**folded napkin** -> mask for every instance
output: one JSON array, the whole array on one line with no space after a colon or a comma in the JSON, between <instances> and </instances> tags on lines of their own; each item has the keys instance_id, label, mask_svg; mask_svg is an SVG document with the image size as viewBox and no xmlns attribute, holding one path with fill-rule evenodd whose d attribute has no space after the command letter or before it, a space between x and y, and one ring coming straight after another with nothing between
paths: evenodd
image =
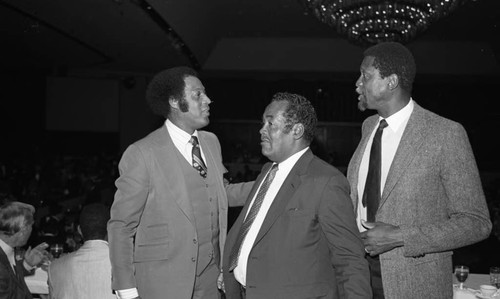
<instances>
[{"instance_id":1,"label":"folded napkin","mask_svg":"<svg viewBox=\"0 0 500 299\"><path fill-rule=\"evenodd\" d=\"M454 289L453 295L453 299L477 299L476 295L476 291L472 289L463 289L455 288L454 286L453 291Z\"/></svg>"}]
</instances>

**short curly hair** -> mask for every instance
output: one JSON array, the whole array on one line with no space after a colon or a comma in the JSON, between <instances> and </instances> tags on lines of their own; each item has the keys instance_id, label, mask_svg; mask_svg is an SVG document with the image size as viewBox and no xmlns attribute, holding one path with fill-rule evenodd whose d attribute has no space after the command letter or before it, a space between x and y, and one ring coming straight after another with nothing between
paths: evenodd
<instances>
[{"instance_id":1,"label":"short curly hair","mask_svg":"<svg viewBox=\"0 0 500 299\"><path fill-rule=\"evenodd\" d=\"M393 74L398 76L400 87L411 95L413 83L416 73L416 66L414 58L408 48L397 42L382 42L367 49L363 52L365 57L369 56L374 57L373 66L379 70L380 75L384 78Z\"/></svg>"},{"instance_id":2,"label":"short curly hair","mask_svg":"<svg viewBox=\"0 0 500 299\"><path fill-rule=\"evenodd\" d=\"M100 239L105 239L107 232L107 223L110 217L109 211L108 207L101 203L93 203L87 205L83 207L79 217L79 223L82 235L85 240Z\"/></svg>"},{"instance_id":3,"label":"short curly hair","mask_svg":"<svg viewBox=\"0 0 500 299\"><path fill-rule=\"evenodd\" d=\"M310 143L314 138L317 122L317 116L314 108L310 102L303 96L296 94L285 92L279 92L274 95L271 102L284 101L288 103L287 107L283 114L285 121L285 128L284 132L287 133L292 129L293 125L300 123L304 126L304 139Z\"/></svg>"},{"instance_id":4,"label":"short curly hair","mask_svg":"<svg viewBox=\"0 0 500 299\"><path fill-rule=\"evenodd\" d=\"M185 78L189 76L198 77L198 73L192 68L184 66L172 68L162 71L155 75L148 85L146 92L146 100L153 113L167 118L170 113L169 99L171 98L180 99L182 105L184 98Z\"/></svg>"}]
</instances>

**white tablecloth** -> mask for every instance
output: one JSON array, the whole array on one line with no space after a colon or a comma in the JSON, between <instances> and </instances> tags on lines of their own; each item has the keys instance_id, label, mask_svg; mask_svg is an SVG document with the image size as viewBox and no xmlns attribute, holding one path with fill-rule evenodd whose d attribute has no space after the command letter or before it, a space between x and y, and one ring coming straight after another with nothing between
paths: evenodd
<instances>
[{"instance_id":1,"label":"white tablecloth","mask_svg":"<svg viewBox=\"0 0 500 299\"><path fill-rule=\"evenodd\" d=\"M34 275L29 276L25 276L25 280L27 285L29 289L32 294L48 294L48 286L47 282L48 276L47 272L45 271L41 268L37 268L35 271Z\"/></svg>"},{"instance_id":2,"label":"white tablecloth","mask_svg":"<svg viewBox=\"0 0 500 299\"><path fill-rule=\"evenodd\" d=\"M453 275L454 291L454 299L479 299L475 294L479 289L481 285L489 285L490 283L489 274L476 274L470 273L465 283L464 284L465 290L459 290L457 287L459 283L456 279L455 275Z\"/></svg>"}]
</instances>

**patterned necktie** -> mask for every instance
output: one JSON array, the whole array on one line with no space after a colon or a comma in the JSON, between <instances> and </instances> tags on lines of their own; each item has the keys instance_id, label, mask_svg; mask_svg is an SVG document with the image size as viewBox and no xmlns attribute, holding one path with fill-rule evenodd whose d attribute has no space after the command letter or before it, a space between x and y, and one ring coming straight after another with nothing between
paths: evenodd
<instances>
[{"instance_id":1,"label":"patterned necktie","mask_svg":"<svg viewBox=\"0 0 500 299\"><path fill-rule=\"evenodd\" d=\"M271 169L268 173L257 194L248 214L243 223L238 234L236 241L232 248L229 260L230 270L231 272L237 266L238 260L239 255L241 250L241 246L255 218L258 213L263 202L265 196L269 187L273 180L278 169L278 164L274 163Z\"/></svg>"},{"instance_id":2,"label":"patterned necktie","mask_svg":"<svg viewBox=\"0 0 500 299\"><path fill-rule=\"evenodd\" d=\"M371 222L375 221L375 216L377 211L381 196L381 192L380 188L381 184L381 138L384 128L389 126L384 118L380 122L374 137L373 140L370 152L369 165L368 172L363 195L362 203L364 207L367 207L367 220Z\"/></svg>"},{"instance_id":3,"label":"patterned necktie","mask_svg":"<svg viewBox=\"0 0 500 299\"><path fill-rule=\"evenodd\" d=\"M192 163L193 167L197 170L202 177L205 178L207 177L207 168L202 158L199 145L198 140L196 136L191 136L191 138L189 142L192 144Z\"/></svg>"}]
</instances>

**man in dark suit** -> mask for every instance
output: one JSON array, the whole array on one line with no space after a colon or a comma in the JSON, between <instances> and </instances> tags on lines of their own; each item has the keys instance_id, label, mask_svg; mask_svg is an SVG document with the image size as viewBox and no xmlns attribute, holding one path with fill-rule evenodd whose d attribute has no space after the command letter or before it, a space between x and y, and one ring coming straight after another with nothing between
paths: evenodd
<instances>
[{"instance_id":1,"label":"man in dark suit","mask_svg":"<svg viewBox=\"0 0 500 299\"><path fill-rule=\"evenodd\" d=\"M154 76L147 89L146 97L153 112L166 118L165 124L144 138L129 146L123 155L119 164L120 176L116 182L117 190L111 210L111 216L108 226L110 257L112 268L112 286L117 292L120 299L140 298L145 299L218 299L217 279L220 272L220 262L227 230L228 199L223 179L226 170L223 165L220 145L217 137L212 133L199 130L209 124L210 100L196 72L188 67L177 67L160 72ZM244 199L231 202L236 205L244 203ZM234 188L240 190L231 184L227 190Z\"/></svg>"},{"instance_id":2,"label":"man in dark suit","mask_svg":"<svg viewBox=\"0 0 500 299\"><path fill-rule=\"evenodd\" d=\"M424 109L411 99L412 86L416 68L412 53L401 44L391 42L379 44L367 49L360 69L362 73L356 83L360 110L374 109L378 113L366 119L362 126L362 138L349 164L348 177L351 187L351 195L357 215L359 229L363 231L362 236L370 265L374 298L452 298L452 250L484 239L490 234L491 224L475 160L464 128L459 124Z\"/></svg>"},{"instance_id":3,"label":"man in dark suit","mask_svg":"<svg viewBox=\"0 0 500 299\"><path fill-rule=\"evenodd\" d=\"M23 257L18 258L15 251L19 249L18 247L24 246L31 234L34 221L33 217L35 210L33 206L19 202L9 202L0 206L0 298L17 299L30 299L32 297L23 277L30 274L38 266L49 259L49 254L46 250L49 244L43 243L32 249L28 248Z\"/></svg>"},{"instance_id":4,"label":"man in dark suit","mask_svg":"<svg viewBox=\"0 0 500 299\"><path fill-rule=\"evenodd\" d=\"M317 120L315 111L310 102L302 96L288 93L277 93L263 114L263 125L260 131L262 153L273 162L264 165L241 213L229 232L224 253L224 279L227 298L269 299L284 298L290 299L313 298L371 298L368 265L364 257L363 245L356 226L352 204L349 197L349 186L344 175L334 167L321 160L312 153L309 146L314 137Z\"/></svg>"}]
</instances>

